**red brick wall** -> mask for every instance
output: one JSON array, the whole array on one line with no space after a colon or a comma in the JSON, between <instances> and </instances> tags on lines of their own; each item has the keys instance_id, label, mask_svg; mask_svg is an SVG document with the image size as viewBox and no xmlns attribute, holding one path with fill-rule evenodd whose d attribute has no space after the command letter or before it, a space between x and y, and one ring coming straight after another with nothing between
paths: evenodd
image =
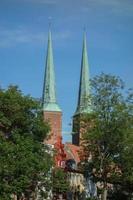
<instances>
[{"instance_id":1,"label":"red brick wall","mask_svg":"<svg viewBox=\"0 0 133 200\"><path fill-rule=\"evenodd\" d=\"M50 125L51 129L51 130L49 134L49 136L47 140L47 143L50 144L56 144L54 143L58 140L57 139L59 135L61 138L62 132L62 113L60 112L44 111L44 119L46 122L47 120Z\"/></svg>"}]
</instances>

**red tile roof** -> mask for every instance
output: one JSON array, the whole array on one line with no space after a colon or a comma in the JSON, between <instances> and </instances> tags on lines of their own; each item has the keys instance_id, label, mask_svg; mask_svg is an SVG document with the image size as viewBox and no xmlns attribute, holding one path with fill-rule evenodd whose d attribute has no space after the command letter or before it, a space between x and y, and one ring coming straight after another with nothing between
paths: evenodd
<instances>
[{"instance_id":1,"label":"red tile roof","mask_svg":"<svg viewBox=\"0 0 133 200\"><path fill-rule=\"evenodd\" d=\"M74 159L76 163L79 163L80 161L79 153L80 147L72 144L70 143L65 143L65 148L64 146L65 150L66 156L67 161L69 159Z\"/></svg>"}]
</instances>

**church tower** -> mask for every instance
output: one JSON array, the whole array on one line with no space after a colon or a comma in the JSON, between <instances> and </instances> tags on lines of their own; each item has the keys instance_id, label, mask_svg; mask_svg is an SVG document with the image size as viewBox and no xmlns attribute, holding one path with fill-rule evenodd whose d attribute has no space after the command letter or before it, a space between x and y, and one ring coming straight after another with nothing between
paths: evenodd
<instances>
[{"instance_id":1,"label":"church tower","mask_svg":"<svg viewBox=\"0 0 133 200\"><path fill-rule=\"evenodd\" d=\"M72 133L73 131L72 139L72 143L75 145L80 145L81 141L81 123L81 119L83 115L91 112L91 109L90 104L88 99L90 94L89 74L89 66L88 62L87 47L86 37L86 33L84 33L83 41L82 58L81 65L80 82L79 87L78 102L77 106L76 111L74 114L73 119L73 128Z\"/></svg>"},{"instance_id":2,"label":"church tower","mask_svg":"<svg viewBox=\"0 0 133 200\"><path fill-rule=\"evenodd\" d=\"M45 72L44 83L42 100L43 112L44 120L49 122L51 128L48 139L47 138L47 143L53 145L57 142L58 138L61 138L62 126L62 112L57 102L56 94L55 75L54 68L53 53L52 44L51 31L49 31L48 36L48 41L47 52L46 61Z\"/></svg>"}]
</instances>

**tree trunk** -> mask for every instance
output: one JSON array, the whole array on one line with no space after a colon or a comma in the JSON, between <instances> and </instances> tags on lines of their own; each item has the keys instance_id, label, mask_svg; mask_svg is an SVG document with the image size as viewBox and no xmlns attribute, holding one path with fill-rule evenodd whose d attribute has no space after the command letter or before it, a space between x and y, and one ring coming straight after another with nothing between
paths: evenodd
<instances>
[{"instance_id":1,"label":"tree trunk","mask_svg":"<svg viewBox=\"0 0 133 200\"><path fill-rule=\"evenodd\" d=\"M13 200L17 200L17 197L14 193L13 196Z\"/></svg>"},{"instance_id":2,"label":"tree trunk","mask_svg":"<svg viewBox=\"0 0 133 200\"><path fill-rule=\"evenodd\" d=\"M102 196L102 200L107 200L107 191L108 193L107 187L104 187L103 190Z\"/></svg>"}]
</instances>

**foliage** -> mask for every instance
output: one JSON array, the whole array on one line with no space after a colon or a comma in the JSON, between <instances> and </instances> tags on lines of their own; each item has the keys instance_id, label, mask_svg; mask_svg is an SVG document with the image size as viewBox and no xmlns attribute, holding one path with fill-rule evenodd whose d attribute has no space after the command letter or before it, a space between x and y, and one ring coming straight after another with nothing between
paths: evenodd
<instances>
[{"instance_id":1,"label":"foliage","mask_svg":"<svg viewBox=\"0 0 133 200\"><path fill-rule=\"evenodd\" d=\"M133 130L132 124L133 120L132 105L132 93L130 92L126 98L126 93L123 92L124 86L123 82L117 77L109 75L101 74L100 76L96 76L91 82L92 86L92 90L91 103L93 112L84 119L89 126L83 139L83 146L85 151L85 155L89 156L89 163L87 160L87 166L92 169L92 173L94 177L96 182L99 181L104 189L103 192L103 199L106 199L106 193L108 189L109 185L108 183L115 184L133 184L133 170L131 170L133 167L133 163L131 153L133 149Z\"/></svg>"},{"instance_id":2,"label":"foliage","mask_svg":"<svg viewBox=\"0 0 133 200\"><path fill-rule=\"evenodd\" d=\"M59 194L66 193L68 190L69 192L69 182L68 182L66 173L62 170L64 169L57 168L54 170L53 179L53 191L55 194Z\"/></svg>"},{"instance_id":3,"label":"foliage","mask_svg":"<svg viewBox=\"0 0 133 200\"><path fill-rule=\"evenodd\" d=\"M47 149L43 143L43 141L49 129L48 125L43 121L41 110L39 104L36 100L29 96L24 96L17 86L11 86L6 90L0 89L0 200L5 200L12 199L12 195L16 195L18 199L25 195L27 199L36 195L36 189L40 186L45 187L49 185L48 181L46 177L51 165L50 156Z\"/></svg>"}]
</instances>

